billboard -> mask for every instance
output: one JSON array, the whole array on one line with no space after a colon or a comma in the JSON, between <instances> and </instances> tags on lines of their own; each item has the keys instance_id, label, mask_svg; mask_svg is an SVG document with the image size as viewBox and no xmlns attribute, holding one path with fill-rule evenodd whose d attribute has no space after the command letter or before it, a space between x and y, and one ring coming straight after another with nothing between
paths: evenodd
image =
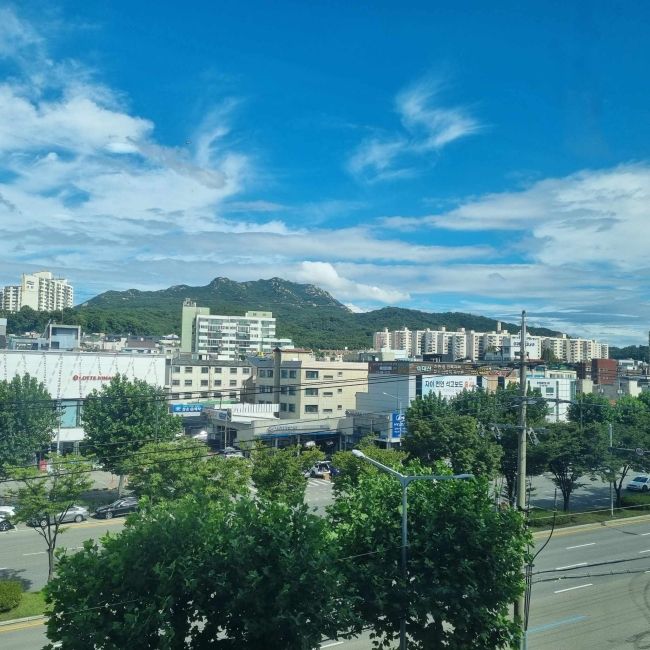
<instances>
[{"instance_id":1,"label":"billboard","mask_svg":"<svg viewBox=\"0 0 650 650\"><path fill-rule=\"evenodd\" d=\"M201 413L203 410L203 405L201 404L191 403L193 404L172 404L172 413L176 414L181 413L193 413L191 414Z\"/></svg>"},{"instance_id":2,"label":"billboard","mask_svg":"<svg viewBox=\"0 0 650 650\"><path fill-rule=\"evenodd\" d=\"M477 377L473 375L430 375L422 377L422 397L434 393L446 399L454 398L464 390L475 390L477 386Z\"/></svg>"},{"instance_id":3,"label":"billboard","mask_svg":"<svg viewBox=\"0 0 650 650\"><path fill-rule=\"evenodd\" d=\"M405 413L398 411L393 411L391 417L392 438L396 438L404 436L407 432Z\"/></svg>"}]
</instances>

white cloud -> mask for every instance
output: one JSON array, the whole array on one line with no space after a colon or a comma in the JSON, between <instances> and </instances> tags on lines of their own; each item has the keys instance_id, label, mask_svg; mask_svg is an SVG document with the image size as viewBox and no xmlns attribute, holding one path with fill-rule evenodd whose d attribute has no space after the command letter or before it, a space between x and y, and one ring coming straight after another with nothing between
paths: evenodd
<instances>
[{"instance_id":1,"label":"white cloud","mask_svg":"<svg viewBox=\"0 0 650 650\"><path fill-rule=\"evenodd\" d=\"M350 173L369 182L393 179L413 175L417 172L412 166L414 160L423 155L438 151L447 145L456 140L478 132L483 127L464 107L445 107L440 104L440 84L428 77L401 91L396 97L395 107L403 127L403 131L367 138L356 148L347 161L347 168Z\"/></svg>"}]
</instances>

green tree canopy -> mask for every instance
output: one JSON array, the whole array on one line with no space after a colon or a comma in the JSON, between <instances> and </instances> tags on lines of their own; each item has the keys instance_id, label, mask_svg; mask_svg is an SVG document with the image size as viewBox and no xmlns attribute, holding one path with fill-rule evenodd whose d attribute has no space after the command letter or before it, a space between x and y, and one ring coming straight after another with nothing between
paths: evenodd
<instances>
[{"instance_id":1,"label":"green tree canopy","mask_svg":"<svg viewBox=\"0 0 650 650\"><path fill-rule=\"evenodd\" d=\"M166 397L163 391L138 378L130 382L126 376L118 375L98 391L94 389L86 399L82 414L82 422L86 435L83 445L84 451L93 455L110 471L123 477L131 455L148 442L171 440L181 429L180 418L169 414Z\"/></svg>"},{"instance_id":2,"label":"green tree canopy","mask_svg":"<svg viewBox=\"0 0 650 650\"><path fill-rule=\"evenodd\" d=\"M293 505L303 504L307 483L305 472L316 462L324 458L323 452L318 449L304 449L298 446L293 446L280 449L267 446L260 442L251 450L252 468L252 480L260 498L271 500L280 500Z\"/></svg>"},{"instance_id":3,"label":"green tree canopy","mask_svg":"<svg viewBox=\"0 0 650 650\"><path fill-rule=\"evenodd\" d=\"M55 403L43 384L28 374L16 376L9 381L0 381L0 474L6 473L8 467L24 465L34 461L35 454L49 447L52 441L52 436L58 425L58 415Z\"/></svg>"},{"instance_id":4,"label":"green tree canopy","mask_svg":"<svg viewBox=\"0 0 650 650\"><path fill-rule=\"evenodd\" d=\"M190 497L148 509L136 520L128 520L123 533L104 537L101 546L90 540L78 554L62 557L57 575L47 588L46 597L51 609L48 619L48 638L70 650L86 650L90 648L137 648L154 650L217 647L229 649L308 650L319 647L324 636L335 633L338 622L346 618L345 598L341 597L338 565L333 556L333 533L324 519L309 513L307 506L291 507L284 503L265 500L209 501Z\"/></svg>"},{"instance_id":5,"label":"green tree canopy","mask_svg":"<svg viewBox=\"0 0 650 650\"><path fill-rule=\"evenodd\" d=\"M340 556L350 561L341 561L344 591L351 596L357 620L356 632L365 626L372 628L374 647L394 647L403 612L407 612L408 647L416 649L435 648L492 650L507 647L517 637L518 629L509 616L509 607L523 588L521 569L529 542L520 514L512 509L495 511L486 480L411 483L408 489L408 580L403 582L401 565L401 487L396 479L371 467L350 490L340 494L328 512L337 537ZM406 474L427 474L429 470L416 462L399 469ZM449 472L444 466L438 464L435 473Z\"/></svg>"},{"instance_id":6,"label":"green tree canopy","mask_svg":"<svg viewBox=\"0 0 650 650\"><path fill-rule=\"evenodd\" d=\"M129 487L138 497L146 497L152 502L163 500L180 499L193 494L200 494L211 499L232 498L236 496L248 494L251 472L250 461L242 458L230 458L209 454L209 449L205 443L189 438L179 438L171 441L147 443L139 451L132 454L123 467L129 476Z\"/></svg>"},{"instance_id":7,"label":"green tree canopy","mask_svg":"<svg viewBox=\"0 0 650 650\"><path fill-rule=\"evenodd\" d=\"M577 396L573 403L569 406L568 413L568 417L570 421L585 425L593 423L602 423L611 422L614 415L612 407L608 399L600 395L591 393L582 393Z\"/></svg>"},{"instance_id":8,"label":"green tree canopy","mask_svg":"<svg viewBox=\"0 0 650 650\"><path fill-rule=\"evenodd\" d=\"M31 520L38 524L33 528L42 538L45 544L48 561L48 580L53 577L55 566L55 551L59 534L63 533L66 529L62 527L62 522L70 507L77 504L83 492L91 487L92 483L90 478L91 464L78 456L64 456L54 455L50 458L48 474L44 474L35 468L15 468L10 473L10 477L18 486L10 491L10 497L17 502L15 520L19 522L27 522Z\"/></svg>"},{"instance_id":9,"label":"green tree canopy","mask_svg":"<svg viewBox=\"0 0 650 650\"><path fill-rule=\"evenodd\" d=\"M562 491L564 512L569 510L570 498L573 491L584 484L581 480L584 476L597 474L604 463L607 451L607 443L601 426L593 423L584 427L574 422L549 424L545 433L541 436L538 451L544 463L553 476L553 482Z\"/></svg>"},{"instance_id":10,"label":"green tree canopy","mask_svg":"<svg viewBox=\"0 0 650 650\"><path fill-rule=\"evenodd\" d=\"M409 408L407 412L408 436L404 438L403 447L411 459L416 459L427 465L440 460L447 462L456 474L467 472L489 477L493 476L497 471L502 453L500 448L493 441L492 436L482 428L474 417L451 414L427 418L413 417Z\"/></svg>"}]
</instances>

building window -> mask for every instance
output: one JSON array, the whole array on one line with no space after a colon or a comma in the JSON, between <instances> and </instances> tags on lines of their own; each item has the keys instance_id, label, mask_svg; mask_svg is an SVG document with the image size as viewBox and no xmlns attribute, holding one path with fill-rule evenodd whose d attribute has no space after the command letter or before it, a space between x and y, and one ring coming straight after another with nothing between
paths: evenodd
<instances>
[{"instance_id":1,"label":"building window","mask_svg":"<svg viewBox=\"0 0 650 650\"><path fill-rule=\"evenodd\" d=\"M318 413L318 405L305 405L305 413Z\"/></svg>"},{"instance_id":2,"label":"building window","mask_svg":"<svg viewBox=\"0 0 650 650\"><path fill-rule=\"evenodd\" d=\"M343 372L342 371L338 371L337 374L338 377L342 377L343 376Z\"/></svg>"},{"instance_id":3,"label":"building window","mask_svg":"<svg viewBox=\"0 0 650 650\"><path fill-rule=\"evenodd\" d=\"M242 374L247 375L249 375L251 371L251 368L249 367L243 367L242 370Z\"/></svg>"},{"instance_id":4,"label":"building window","mask_svg":"<svg viewBox=\"0 0 650 650\"><path fill-rule=\"evenodd\" d=\"M281 402L280 405L280 411L285 412L287 411L287 403Z\"/></svg>"},{"instance_id":5,"label":"building window","mask_svg":"<svg viewBox=\"0 0 650 650\"><path fill-rule=\"evenodd\" d=\"M554 395L554 388L552 387L548 387L544 390L546 390L546 395Z\"/></svg>"},{"instance_id":6,"label":"building window","mask_svg":"<svg viewBox=\"0 0 650 650\"><path fill-rule=\"evenodd\" d=\"M175 373L180 373L180 366L172 366L172 372Z\"/></svg>"},{"instance_id":7,"label":"building window","mask_svg":"<svg viewBox=\"0 0 650 650\"><path fill-rule=\"evenodd\" d=\"M331 413L334 411L330 408L325 408L327 409L323 409L323 413Z\"/></svg>"},{"instance_id":8,"label":"building window","mask_svg":"<svg viewBox=\"0 0 650 650\"><path fill-rule=\"evenodd\" d=\"M287 394L287 387L285 386L281 386L280 389L280 394L285 395Z\"/></svg>"},{"instance_id":9,"label":"building window","mask_svg":"<svg viewBox=\"0 0 650 650\"><path fill-rule=\"evenodd\" d=\"M221 374L222 370L222 368L220 367L215 367L214 370L215 373L220 374Z\"/></svg>"},{"instance_id":10,"label":"building window","mask_svg":"<svg viewBox=\"0 0 650 650\"><path fill-rule=\"evenodd\" d=\"M325 397L331 397L333 396L333 392L329 391L330 392L324 392L323 395ZM309 390L308 388L307 390Z\"/></svg>"},{"instance_id":11,"label":"building window","mask_svg":"<svg viewBox=\"0 0 650 650\"><path fill-rule=\"evenodd\" d=\"M232 386L236 386L237 384L237 380L230 380L229 385Z\"/></svg>"},{"instance_id":12,"label":"building window","mask_svg":"<svg viewBox=\"0 0 650 650\"><path fill-rule=\"evenodd\" d=\"M338 388L337 391L338 394L342 394L343 390L342 388Z\"/></svg>"},{"instance_id":13,"label":"building window","mask_svg":"<svg viewBox=\"0 0 650 650\"><path fill-rule=\"evenodd\" d=\"M215 380L214 381L214 386L221 386L222 381L217 379Z\"/></svg>"},{"instance_id":14,"label":"building window","mask_svg":"<svg viewBox=\"0 0 650 650\"><path fill-rule=\"evenodd\" d=\"M235 392L230 392L229 394L229 398L232 399L237 399L237 393Z\"/></svg>"},{"instance_id":15,"label":"building window","mask_svg":"<svg viewBox=\"0 0 650 650\"><path fill-rule=\"evenodd\" d=\"M293 396L295 396L296 392L296 388L293 386L289 386L288 389L288 395Z\"/></svg>"},{"instance_id":16,"label":"building window","mask_svg":"<svg viewBox=\"0 0 650 650\"><path fill-rule=\"evenodd\" d=\"M324 375L324 379L329 380L333 379L335 377L332 375Z\"/></svg>"},{"instance_id":17,"label":"building window","mask_svg":"<svg viewBox=\"0 0 650 650\"><path fill-rule=\"evenodd\" d=\"M289 378L292 379L296 379L297 377L297 371L295 370L289 370Z\"/></svg>"},{"instance_id":18,"label":"building window","mask_svg":"<svg viewBox=\"0 0 650 650\"><path fill-rule=\"evenodd\" d=\"M318 379L319 377L319 373L320 372L311 370L313 371L308 370L305 375L307 380L308 379Z\"/></svg>"},{"instance_id":19,"label":"building window","mask_svg":"<svg viewBox=\"0 0 650 650\"><path fill-rule=\"evenodd\" d=\"M290 412L294 412L295 414L295 404L288 403L288 411Z\"/></svg>"},{"instance_id":20,"label":"building window","mask_svg":"<svg viewBox=\"0 0 650 650\"><path fill-rule=\"evenodd\" d=\"M230 370L230 374L237 374L237 367L231 367Z\"/></svg>"},{"instance_id":21,"label":"building window","mask_svg":"<svg viewBox=\"0 0 650 650\"><path fill-rule=\"evenodd\" d=\"M342 405L338 405L337 408L337 410L342 410Z\"/></svg>"},{"instance_id":22,"label":"building window","mask_svg":"<svg viewBox=\"0 0 650 650\"><path fill-rule=\"evenodd\" d=\"M288 378L288 370L284 369L282 369L281 372L281 378L285 379Z\"/></svg>"},{"instance_id":23,"label":"building window","mask_svg":"<svg viewBox=\"0 0 650 650\"><path fill-rule=\"evenodd\" d=\"M191 379L188 379L184 380L184 386L189 386L191 387L193 382L192 381Z\"/></svg>"},{"instance_id":24,"label":"building window","mask_svg":"<svg viewBox=\"0 0 650 650\"><path fill-rule=\"evenodd\" d=\"M176 379L173 379L172 382L172 386L179 386L180 384L180 380Z\"/></svg>"},{"instance_id":25,"label":"building window","mask_svg":"<svg viewBox=\"0 0 650 650\"><path fill-rule=\"evenodd\" d=\"M202 366L201 369L201 374L209 374L209 367L205 366Z\"/></svg>"},{"instance_id":26,"label":"building window","mask_svg":"<svg viewBox=\"0 0 650 650\"><path fill-rule=\"evenodd\" d=\"M205 380L201 380L200 385L206 387L209 385L209 381L207 379Z\"/></svg>"},{"instance_id":27,"label":"building window","mask_svg":"<svg viewBox=\"0 0 650 650\"><path fill-rule=\"evenodd\" d=\"M189 367L185 367L185 373L192 373L193 369L190 365Z\"/></svg>"},{"instance_id":28,"label":"building window","mask_svg":"<svg viewBox=\"0 0 650 650\"><path fill-rule=\"evenodd\" d=\"M320 391L316 388L306 388L305 391L305 396L317 396L319 392Z\"/></svg>"}]
</instances>

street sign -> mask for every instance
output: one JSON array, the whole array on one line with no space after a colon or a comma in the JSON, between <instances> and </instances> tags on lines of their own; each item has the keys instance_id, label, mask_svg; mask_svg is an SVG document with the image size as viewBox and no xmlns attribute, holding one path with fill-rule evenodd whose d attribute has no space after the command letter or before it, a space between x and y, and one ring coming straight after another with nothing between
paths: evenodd
<instances>
[{"instance_id":1,"label":"street sign","mask_svg":"<svg viewBox=\"0 0 650 650\"><path fill-rule=\"evenodd\" d=\"M392 437L395 438L401 437L407 433L406 419L404 413L399 411L393 411L391 419L392 429Z\"/></svg>"}]
</instances>

